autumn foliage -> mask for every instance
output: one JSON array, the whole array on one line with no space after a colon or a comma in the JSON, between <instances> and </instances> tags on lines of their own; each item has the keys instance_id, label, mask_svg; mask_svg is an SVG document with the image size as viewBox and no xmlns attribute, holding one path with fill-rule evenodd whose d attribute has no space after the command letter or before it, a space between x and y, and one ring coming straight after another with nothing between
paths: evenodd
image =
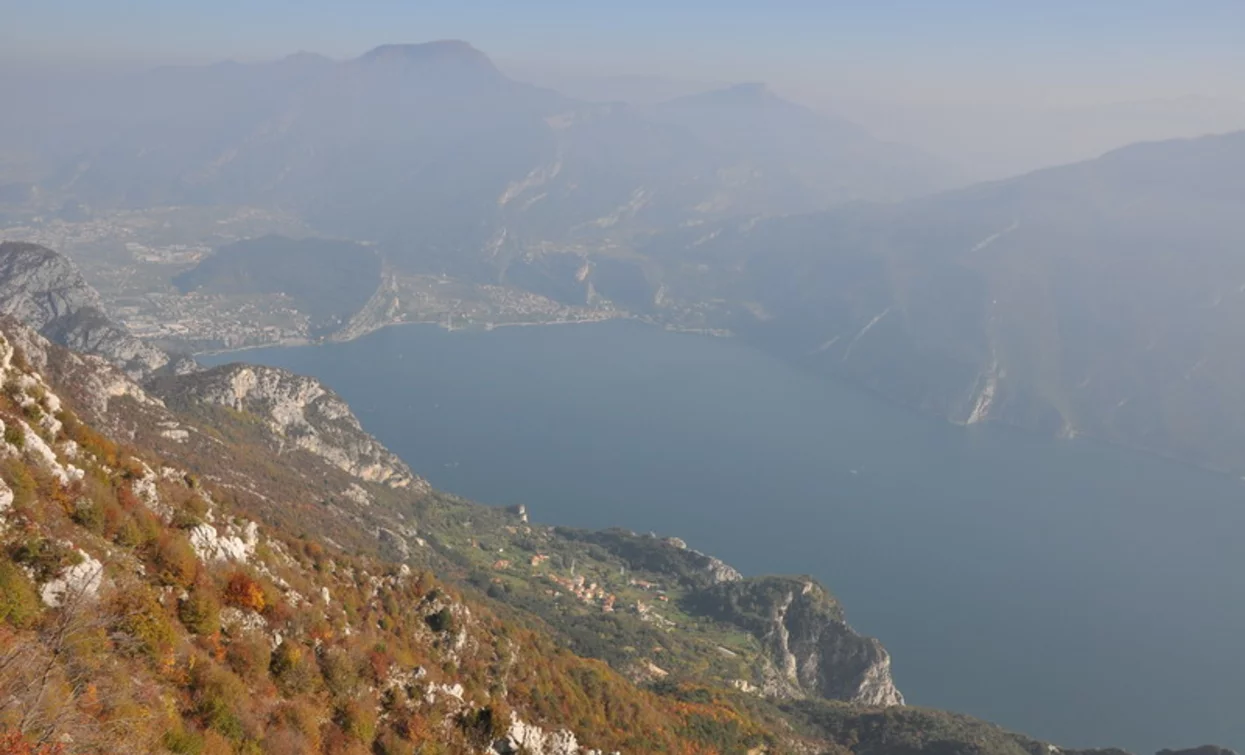
<instances>
[{"instance_id":1,"label":"autumn foliage","mask_svg":"<svg viewBox=\"0 0 1245 755\"><path fill-rule=\"evenodd\" d=\"M259 612L264 610L266 604L263 586L244 572L235 572L229 578L224 593L225 602L229 605L237 608Z\"/></svg>"},{"instance_id":2,"label":"autumn foliage","mask_svg":"<svg viewBox=\"0 0 1245 755\"><path fill-rule=\"evenodd\" d=\"M22 735L20 731L13 729L7 729L0 733L0 755L64 755L65 751L63 744L33 744Z\"/></svg>"}]
</instances>

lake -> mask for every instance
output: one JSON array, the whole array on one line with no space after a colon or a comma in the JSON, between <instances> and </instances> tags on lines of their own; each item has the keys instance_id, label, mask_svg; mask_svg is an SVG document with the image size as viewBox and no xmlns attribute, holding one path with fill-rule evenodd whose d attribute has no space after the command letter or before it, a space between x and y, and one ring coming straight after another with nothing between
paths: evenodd
<instances>
[{"instance_id":1,"label":"lake","mask_svg":"<svg viewBox=\"0 0 1245 755\"><path fill-rule=\"evenodd\" d=\"M734 340L668 332L631 322L451 332L429 326L392 327L347 344L258 350L204 360L216 363L241 359L317 376L350 401L366 428L442 489L495 505L527 504L535 521L587 527L617 526L678 536L749 573L811 573L840 597L855 628L880 638L893 655L896 682L911 703L962 711L1066 746L1125 746L1137 752L1214 742L1245 751L1245 482L1086 440L1058 440L995 427L958 427L885 404L871 395L800 370Z\"/></svg>"}]
</instances>

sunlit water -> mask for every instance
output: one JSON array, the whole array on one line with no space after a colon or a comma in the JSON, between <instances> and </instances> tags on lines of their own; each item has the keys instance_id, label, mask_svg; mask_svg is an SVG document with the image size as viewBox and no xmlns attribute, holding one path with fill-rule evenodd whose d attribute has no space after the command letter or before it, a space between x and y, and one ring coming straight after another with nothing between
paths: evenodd
<instances>
[{"instance_id":1,"label":"sunlit water","mask_svg":"<svg viewBox=\"0 0 1245 755\"><path fill-rule=\"evenodd\" d=\"M449 332L426 326L390 328L349 344L246 352L239 357L320 377L352 404L366 427L440 488L492 504L526 503L537 521L589 527L618 526L677 535L749 573L804 572L823 580L842 600L855 627L880 638L893 654L896 681L911 703L960 710L1069 746L1122 745L1140 752L1212 741L1245 750L1245 482L1091 442L1054 440L999 428L961 428L895 408L849 387L810 375L732 340L666 332L630 323Z\"/></svg>"}]
</instances>

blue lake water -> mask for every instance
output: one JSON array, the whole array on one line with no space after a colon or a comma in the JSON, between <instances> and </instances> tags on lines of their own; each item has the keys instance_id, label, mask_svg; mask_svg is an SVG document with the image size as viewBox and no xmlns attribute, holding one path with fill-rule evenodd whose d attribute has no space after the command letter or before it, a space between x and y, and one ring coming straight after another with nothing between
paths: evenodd
<instances>
[{"instance_id":1,"label":"blue lake water","mask_svg":"<svg viewBox=\"0 0 1245 755\"><path fill-rule=\"evenodd\" d=\"M618 526L679 536L749 573L811 573L840 597L855 628L880 638L893 655L896 681L911 703L966 712L1068 746L1125 746L1137 752L1214 742L1245 751L1245 481L1086 441L1062 441L994 427L961 428L890 406L860 391L810 374L732 340L666 332L632 322L451 333L429 326L394 327L345 344L258 350L204 361L250 360L319 377L350 402L367 428L439 488L495 505L526 503L536 521L588 527Z\"/></svg>"}]
</instances>

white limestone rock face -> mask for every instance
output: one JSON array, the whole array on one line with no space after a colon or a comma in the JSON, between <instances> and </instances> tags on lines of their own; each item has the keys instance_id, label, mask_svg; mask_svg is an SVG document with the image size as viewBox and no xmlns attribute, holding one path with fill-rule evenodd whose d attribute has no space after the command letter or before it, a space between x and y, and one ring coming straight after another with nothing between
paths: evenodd
<instances>
[{"instance_id":1,"label":"white limestone rock face","mask_svg":"<svg viewBox=\"0 0 1245 755\"><path fill-rule=\"evenodd\" d=\"M717 584L725 582L736 582L742 580L743 576L739 571L717 558L706 556L708 560L705 570L713 583Z\"/></svg>"},{"instance_id":2,"label":"white limestone rock face","mask_svg":"<svg viewBox=\"0 0 1245 755\"><path fill-rule=\"evenodd\" d=\"M255 524L251 523L240 533L227 532L223 535L214 525L202 523L189 530L189 541L197 556L204 562L225 561L248 562L253 555L258 542L258 536ZM230 525L229 530L234 529Z\"/></svg>"},{"instance_id":3,"label":"white limestone rock face","mask_svg":"<svg viewBox=\"0 0 1245 755\"><path fill-rule=\"evenodd\" d=\"M48 470L63 486L82 478L85 472L68 463L62 463L55 449L43 437L54 437L62 430L62 424L53 414L61 409L61 399L47 387L39 375L26 372L14 364L16 349L9 337L0 333L0 382L17 390L11 395L15 403L38 418L33 424L17 418L9 418L8 423L20 429L22 438L19 444L11 444L6 441L0 442L0 455L7 456L21 454ZM68 459L77 455L77 444L71 442L62 446L62 451ZM0 419L0 434L10 427Z\"/></svg>"},{"instance_id":4,"label":"white limestone rock face","mask_svg":"<svg viewBox=\"0 0 1245 755\"><path fill-rule=\"evenodd\" d=\"M45 605L52 607L59 607L68 599L87 598L92 599L96 597L103 580L103 564L84 551L78 550L81 562L67 568L55 578L43 584L40 588L40 596Z\"/></svg>"},{"instance_id":5,"label":"white limestone rock face","mask_svg":"<svg viewBox=\"0 0 1245 755\"><path fill-rule=\"evenodd\" d=\"M19 425L23 428L25 437L24 450L29 458L35 461L46 469L63 485L67 485L72 481L79 480L84 476L84 472L71 465L62 465L55 452L47 442L27 424L18 420Z\"/></svg>"},{"instance_id":6,"label":"white limestone rock face","mask_svg":"<svg viewBox=\"0 0 1245 755\"><path fill-rule=\"evenodd\" d=\"M142 464L143 475L131 481L131 489L134 494L144 506L159 517L167 524L172 521L173 509L162 501L157 484L159 479L156 473L146 464Z\"/></svg>"},{"instance_id":7,"label":"white limestone rock face","mask_svg":"<svg viewBox=\"0 0 1245 755\"><path fill-rule=\"evenodd\" d=\"M457 682L451 685L447 684L433 684L429 685L423 696L424 703L428 705L432 705L436 703L438 699L447 698L461 704L465 693L465 689L461 684Z\"/></svg>"},{"instance_id":8,"label":"white limestone rock face","mask_svg":"<svg viewBox=\"0 0 1245 755\"><path fill-rule=\"evenodd\" d=\"M189 431L181 427L177 422L165 422L160 424L161 428L160 434L162 438L180 443L184 443L189 440L190 436Z\"/></svg>"},{"instance_id":9,"label":"white limestone rock face","mask_svg":"<svg viewBox=\"0 0 1245 755\"><path fill-rule=\"evenodd\" d=\"M698 613L742 628L758 639L763 650L759 689L766 696L780 698L821 698L881 707L904 705L904 699L892 680L890 655L877 639L860 635L848 625L836 600L819 583L807 578L773 576L715 582L689 595Z\"/></svg>"},{"instance_id":10,"label":"white limestone rock face","mask_svg":"<svg viewBox=\"0 0 1245 755\"><path fill-rule=\"evenodd\" d=\"M891 673L891 660L889 655L876 640L872 641L877 644L878 656L872 663L867 666L862 674L854 696L854 701L868 705L882 707L900 706L905 704L904 698L895 685Z\"/></svg>"},{"instance_id":11,"label":"white limestone rock face","mask_svg":"<svg viewBox=\"0 0 1245 755\"><path fill-rule=\"evenodd\" d=\"M397 488L430 489L426 482L412 473L408 466L364 430L346 403L316 380L274 368L237 364L231 364L189 375L157 380L152 390L172 404L204 403L222 406L261 418L284 448L297 448L319 456L335 466L364 481L380 483Z\"/></svg>"},{"instance_id":12,"label":"white limestone rock face","mask_svg":"<svg viewBox=\"0 0 1245 755\"><path fill-rule=\"evenodd\" d=\"M10 487L6 484L4 480L0 478L0 515L4 514L11 508L14 501L14 494ZM4 431L0 426L0 434Z\"/></svg>"},{"instance_id":13,"label":"white limestone rock face","mask_svg":"<svg viewBox=\"0 0 1245 755\"><path fill-rule=\"evenodd\" d=\"M510 725L505 736L494 743L490 749L491 755L518 755L522 753L526 755L603 755L597 750L585 750L580 746L574 733L568 730L561 730L549 732L540 727L523 721L512 712Z\"/></svg>"},{"instance_id":14,"label":"white limestone rock face","mask_svg":"<svg viewBox=\"0 0 1245 755\"><path fill-rule=\"evenodd\" d=\"M761 639L781 676L767 684L767 693L779 696L801 697L809 695L881 707L904 705L904 701L891 676L891 660L889 654L877 639L861 636L847 625L822 587L811 581L803 581L797 590L794 584L772 607L768 628Z\"/></svg>"},{"instance_id":15,"label":"white limestone rock face","mask_svg":"<svg viewBox=\"0 0 1245 755\"><path fill-rule=\"evenodd\" d=\"M162 403L149 395L131 378L104 358L56 349L45 337L12 317L0 315L0 363L4 370L10 370L14 347L20 348L31 368L44 376L55 376L55 382L61 386L72 386L72 397L83 419L97 428L107 430L114 427L115 418L109 411L111 401L116 398L127 397L146 407L162 407ZM58 404L59 397L48 396Z\"/></svg>"},{"instance_id":16,"label":"white limestone rock face","mask_svg":"<svg viewBox=\"0 0 1245 755\"><path fill-rule=\"evenodd\" d=\"M4 440L4 433L7 427L4 421L0 418L0 458L15 456L20 453L20 449Z\"/></svg>"},{"instance_id":17,"label":"white limestone rock face","mask_svg":"<svg viewBox=\"0 0 1245 755\"><path fill-rule=\"evenodd\" d=\"M363 507L371 506L374 502L372 496L363 488L357 484L353 483L341 493L343 497Z\"/></svg>"},{"instance_id":18,"label":"white limestone rock face","mask_svg":"<svg viewBox=\"0 0 1245 755\"><path fill-rule=\"evenodd\" d=\"M267 620L261 615L253 611L240 609L233 607L225 607L220 610L221 629L230 635L237 636L246 632L265 632L268 625ZM273 648L280 644L279 638L276 638Z\"/></svg>"}]
</instances>

